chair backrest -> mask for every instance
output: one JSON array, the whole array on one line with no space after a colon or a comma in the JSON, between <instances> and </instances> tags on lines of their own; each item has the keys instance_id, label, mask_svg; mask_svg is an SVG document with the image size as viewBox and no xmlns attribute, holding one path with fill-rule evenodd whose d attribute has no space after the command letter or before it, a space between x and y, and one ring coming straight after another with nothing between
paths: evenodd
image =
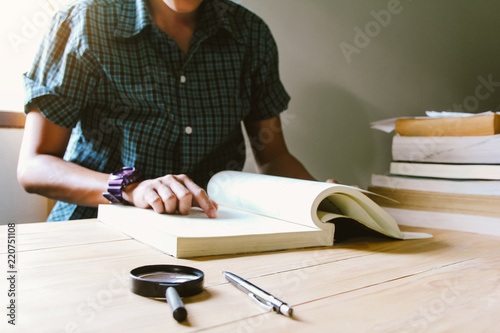
<instances>
[{"instance_id":1,"label":"chair backrest","mask_svg":"<svg viewBox=\"0 0 500 333\"><path fill-rule=\"evenodd\" d=\"M0 124L0 225L4 225L12 222L19 223L38 222L45 221L48 215L49 205L50 200L42 196L26 193L17 180L17 165L22 138L24 130L18 126L10 126L4 122ZM1 115L6 113L0 112ZM19 114L22 118L24 115ZM14 118L19 118L15 115Z\"/></svg>"}]
</instances>

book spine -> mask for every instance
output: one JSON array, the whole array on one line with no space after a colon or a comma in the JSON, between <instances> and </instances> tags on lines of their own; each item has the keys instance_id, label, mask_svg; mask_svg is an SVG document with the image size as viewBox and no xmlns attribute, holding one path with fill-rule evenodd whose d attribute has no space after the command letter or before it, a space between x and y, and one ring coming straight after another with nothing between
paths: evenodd
<instances>
[{"instance_id":1,"label":"book spine","mask_svg":"<svg viewBox=\"0 0 500 333\"><path fill-rule=\"evenodd\" d=\"M495 195L500 196L500 181L484 180L456 180L410 177L393 175L383 175L373 174L371 178L371 185L377 187L423 191L438 192L462 194L491 195Z\"/></svg>"},{"instance_id":2,"label":"book spine","mask_svg":"<svg viewBox=\"0 0 500 333\"><path fill-rule=\"evenodd\" d=\"M415 227L420 227L442 229L476 233L491 235L500 236L500 217L471 216L466 214L450 213L423 211L419 211L406 209L392 208L386 208L386 210L398 223L400 225Z\"/></svg>"},{"instance_id":3,"label":"book spine","mask_svg":"<svg viewBox=\"0 0 500 333\"><path fill-rule=\"evenodd\" d=\"M463 214L497 217L500 217L500 196L476 195L470 195L432 192L428 191L420 191L375 187L371 186L369 191L394 200L388 200L382 197L374 197L373 200L383 207L387 207L438 212L453 212Z\"/></svg>"},{"instance_id":4,"label":"book spine","mask_svg":"<svg viewBox=\"0 0 500 333\"><path fill-rule=\"evenodd\" d=\"M465 137L413 137L394 135L392 143L392 160L397 161L430 162L437 163L459 163L482 164L500 164L500 135Z\"/></svg>"},{"instance_id":5,"label":"book spine","mask_svg":"<svg viewBox=\"0 0 500 333\"><path fill-rule=\"evenodd\" d=\"M397 119L396 122L395 132L400 135L405 136L483 136L500 134L499 121L500 115L496 114L490 114L486 115L463 117L439 118L419 119Z\"/></svg>"},{"instance_id":6,"label":"book spine","mask_svg":"<svg viewBox=\"0 0 500 333\"><path fill-rule=\"evenodd\" d=\"M494 165L480 164L476 165L472 164L447 164L429 163L395 162L391 162L390 167L390 174L409 176L449 179L462 179L491 180L500 180L500 165Z\"/></svg>"}]
</instances>

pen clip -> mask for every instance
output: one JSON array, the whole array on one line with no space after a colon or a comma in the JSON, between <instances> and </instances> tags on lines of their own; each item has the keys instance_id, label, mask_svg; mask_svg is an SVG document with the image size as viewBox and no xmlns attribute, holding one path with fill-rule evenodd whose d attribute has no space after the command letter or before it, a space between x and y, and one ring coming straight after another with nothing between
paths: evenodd
<instances>
[{"instance_id":1,"label":"pen clip","mask_svg":"<svg viewBox=\"0 0 500 333\"><path fill-rule=\"evenodd\" d=\"M248 296L256 303L267 310L267 311L271 311L274 310L274 307L267 302L257 297L253 294L252 293L248 293Z\"/></svg>"}]
</instances>

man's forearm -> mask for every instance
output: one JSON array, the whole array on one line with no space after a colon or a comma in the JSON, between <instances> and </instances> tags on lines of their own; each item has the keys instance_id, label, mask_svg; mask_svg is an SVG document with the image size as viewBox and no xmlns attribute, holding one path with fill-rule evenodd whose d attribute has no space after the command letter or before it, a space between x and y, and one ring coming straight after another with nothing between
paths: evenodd
<instances>
[{"instance_id":1,"label":"man's forearm","mask_svg":"<svg viewBox=\"0 0 500 333\"><path fill-rule=\"evenodd\" d=\"M109 175L91 170L67 161L55 156L41 154L29 158L27 161L23 161L18 170L18 179L27 192L39 194L54 199L86 206L96 206L101 203L107 203L107 200L101 194L107 190L107 181Z\"/></svg>"},{"instance_id":2,"label":"man's forearm","mask_svg":"<svg viewBox=\"0 0 500 333\"><path fill-rule=\"evenodd\" d=\"M266 163L257 166L257 170L261 173L285 177L302 179L309 180L316 180L307 170L300 161L296 159L293 155L289 154L282 154L284 155L277 156L270 161Z\"/></svg>"}]
</instances>

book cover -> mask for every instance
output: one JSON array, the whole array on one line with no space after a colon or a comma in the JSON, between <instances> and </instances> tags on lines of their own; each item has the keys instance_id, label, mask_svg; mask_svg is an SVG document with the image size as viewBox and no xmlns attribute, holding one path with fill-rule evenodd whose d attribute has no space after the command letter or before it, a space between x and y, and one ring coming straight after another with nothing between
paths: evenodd
<instances>
[{"instance_id":1,"label":"book cover","mask_svg":"<svg viewBox=\"0 0 500 333\"><path fill-rule=\"evenodd\" d=\"M372 199L380 205L384 207L401 208L405 209L440 212L450 212L464 214L485 216L500 217L500 195L481 195L463 194L400 189L370 186L369 190L382 196L372 196ZM385 199L389 198L393 200Z\"/></svg>"},{"instance_id":2,"label":"book cover","mask_svg":"<svg viewBox=\"0 0 500 333\"><path fill-rule=\"evenodd\" d=\"M475 115L466 115L459 117L414 118L396 119L395 130L396 134L404 136L483 136L500 134L500 115L495 113L487 113Z\"/></svg>"},{"instance_id":3,"label":"book cover","mask_svg":"<svg viewBox=\"0 0 500 333\"><path fill-rule=\"evenodd\" d=\"M431 136L427 137L417 136L408 136L394 135L392 142L392 160L397 161L428 162L437 163L485 164L500 164L500 135L482 136Z\"/></svg>"},{"instance_id":4,"label":"book cover","mask_svg":"<svg viewBox=\"0 0 500 333\"><path fill-rule=\"evenodd\" d=\"M466 214L461 214L454 212L439 212L415 210L398 208L384 208L393 218L397 220L399 225L414 227L432 228L439 229L451 230L489 235L500 236L500 217L481 216L477 216Z\"/></svg>"},{"instance_id":5,"label":"book cover","mask_svg":"<svg viewBox=\"0 0 500 333\"><path fill-rule=\"evenodd\" d=\"M455 164L433 163L403 162L390 162L390 174L409 176L424 177L450 179L500 180L500 165L490 164Z\"/></svg>"},{"instance_id":6,"label":"book cover","mask_svg":"<svg viewBox=\"0 0 500 333\"><path fill-rule=\"evenodd\" d=\"M377 187L423 191L440 192L462 194L485 195L495 195L500 196L500 181L490 180L474 180L452 179L443 179L416 177L406 176L373 174L371 178L371 185Z\"/></svg>"}]
</instances>

